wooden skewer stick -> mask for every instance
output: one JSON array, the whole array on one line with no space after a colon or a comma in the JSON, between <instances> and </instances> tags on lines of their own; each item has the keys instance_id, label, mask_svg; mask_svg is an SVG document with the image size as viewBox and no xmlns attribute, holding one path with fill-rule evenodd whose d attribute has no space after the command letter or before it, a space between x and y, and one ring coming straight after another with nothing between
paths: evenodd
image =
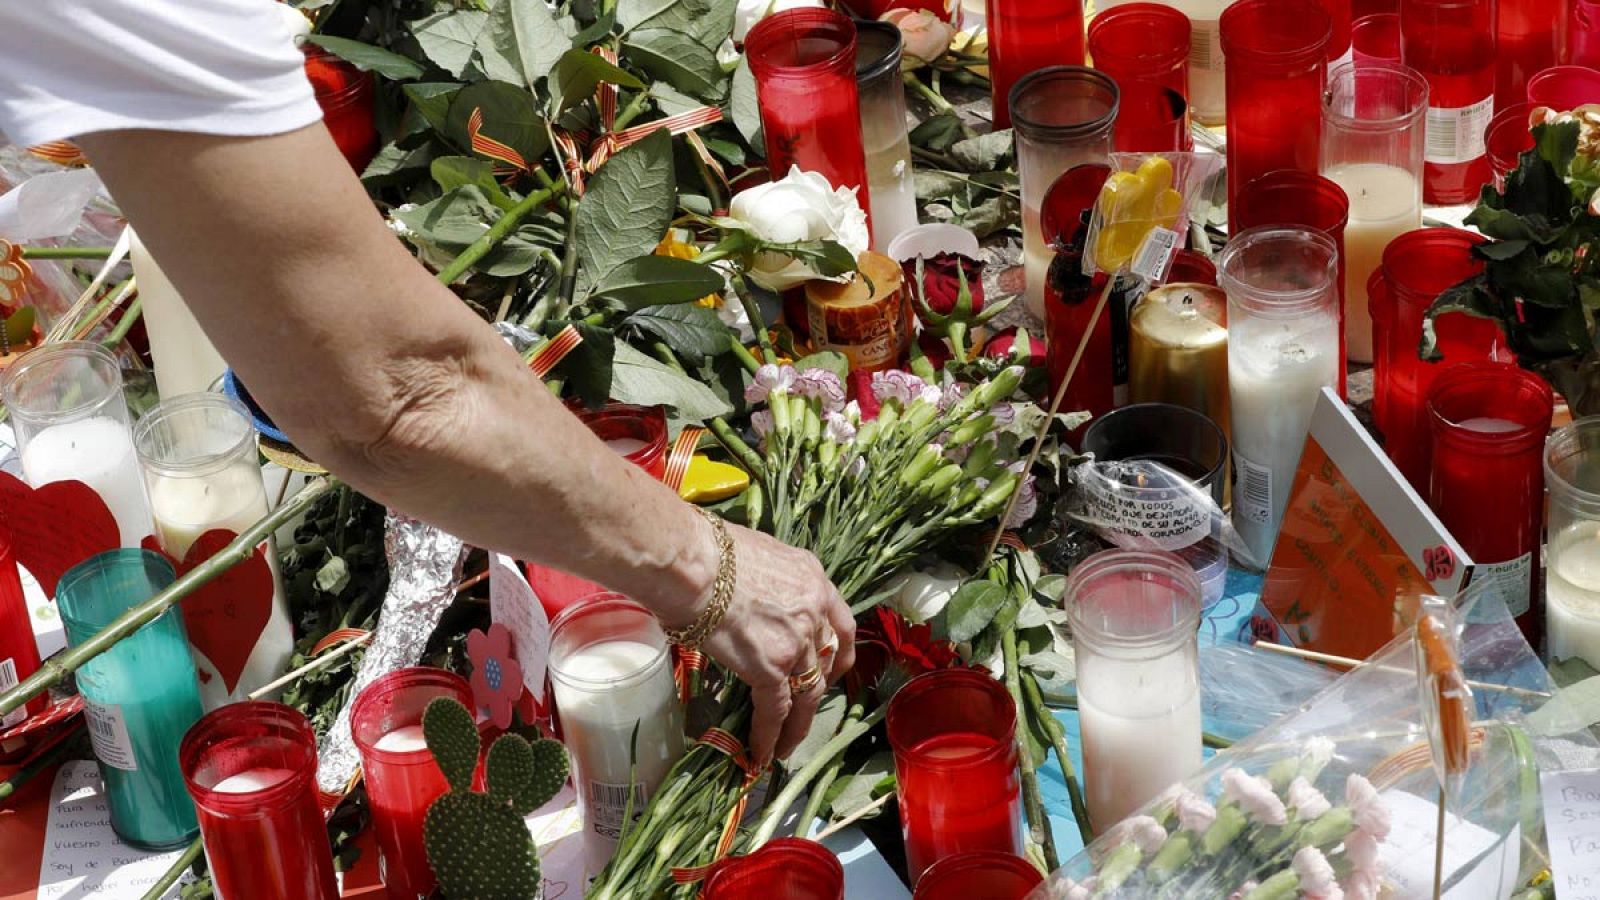
<instances>
[{"instance_id":1,"label":"wooden skewer stick","mask_svg":"<svg viewBox=\"0 0 1600 900\"><path fill-rule=\"evenodd\" d=\"M1363 661L1269 642L1256 642L1252 646L1256 649L1346 668L1354 668L1363 664ZM1468 687L1536 699L1548 699L1552 697L1551 693L1540 691L1477 681L1467 681ZM1410 674L1410 670L1386 666L1382 669L1400 674Z\"/></svg>"},{"instance_id":2,"label":"wooden skewer stick","mask_svg":"<svg viewBox=\"0 0 1600 900\"><path fill-rule=\"evenodd\" d=\"M883 796L832 824L817 833L811 840L820 842L882 808L891 799L896 795L892 792L888 792Z\"/></svg>"}]
</instances>

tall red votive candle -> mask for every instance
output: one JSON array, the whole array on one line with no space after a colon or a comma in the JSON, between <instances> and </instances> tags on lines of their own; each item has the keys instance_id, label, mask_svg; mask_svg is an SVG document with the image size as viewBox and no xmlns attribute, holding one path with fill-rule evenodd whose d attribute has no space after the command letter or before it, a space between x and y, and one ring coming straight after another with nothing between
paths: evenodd
<instances>
[{"instance_id":1,"label":"tall red votive candle","mask_svg":"<svg viewBox=\"0 0 1600 900\"><path fill-rule=\"evenodd\" d=\"M1016 708L1004 685L980 669L946 669L923 674L902 687L891 700L887 715L888 736L895 760L899 810L906 847L908 874L914 884L932 864L952 854L975 851L1022 852L1021 802L1016 735Z\"/></svg>"},{"instance_id":2,"label":"tall red votive candle","mask_svg":"<svg viewBox=\"0 0 1600 900\"><path fill-rule=\"evenodd\" d=\"M1401 0L1402 62L1427 78L1429 89L1424 176L1424 199L1431 204L1457 204L1471 202L1491 178L1482 137L1493 115L1496 78L1494 0Z\"/></svg>"},{"instance_id":3,"label":"tall red votive candle","mask_svg":"<svg viewBox=\"0 0 1600 900\"><path fill-rule=\"evenodd\" d=\"M426 745L420 721L428 704L437 697L452 697L471 709L475 706L469 684L456 674L436 668L412 667L386 674L367 686L352 705L350 721L355 744L359 752L380 854L380 874L391 898L411 900L431 892L436 885L423 842L423 823L429 807L449 786Z\"/></svg>"},{"instance_id":4,"label":"tall red votive candle","mask_svg":"<svg viewBox=\"0 0 1600 900\"><path fill-rule=\"evenodd\" d=\"M1230 211L1242 187L1263 174L1284 168L1315 174L1319 170L1322 96L1327 68L1325 54L1332 28L1328 13L1314 0L1241 0L1224 11L1220 19L1221 43L1226 58L1227 122L1227 174Z\"/></svg>"},{"instance_id":5,"label":"tall red votive candle","mask_svg":"<svg viewBox=\"0 0 1600 900\"><path fill-rule=\"evenodd\" d=\"M820 843L794 838L779 838L768 842L754 853L719 864L706 883L703 900L844 900L844 871L838 858Z\"/></svg>"},{"instance_id":6,"label":"tall red votive candle","mask_svg":"<svg viewBox=\"0 0 1600 900\"><path fill-rule=\"evenodd\" d=\"M39 669L40 659L22 585L12 549L10 533L0 528L0 689L12 687ZM42 694L15 711L0 718L0 731L14 727L30 717L44 711L49 702L48 695ZM0 757L22 750L26 739L17 739L14 746L0 744Z\"/></svg>"},{"instance_id":7,"label":"tall red votive candle","mask_svg":"<svg viewBox=\"0 0 1600 900\"><path fill-rule=\"evenodd\" d=\"M314 45L308 44L302 48L306 59L306 73L313 86L316 99L323 113L323 121L337 147L357 173L362 172L378 152L380 141L375 125L375 81L371 72L362 72L353 65Z\"/></svg>"},{"instance_id":8,"label":"tall red votive candle","mask_svg":"<svg viewBox=\"0 0 1600 900\"><path fill-rule=\"evenodd\" d=\"M1571 0L1496 0L1497 14L1496 43L1496 79L1495 104L1497 108L1521 102L1525 99L1527 82L1535 74L1560 62L1564 48L1563 24L1567 17L1566 8Z\"/></svg>"},{"instance_id":9,"label":"tall red votive candle","mask_svg":"<svg viewBox=\"0 0 1600 900\"><path fill-rule=\"evenodd\" d=\"M1398 14L1399 0L1352 0L1352 18L1358 20L1365 16L1381 14Z\"/></svg>"},{"instance_id":10,"label":"tall red votive candle","mask_svg":"<svg viewBox=\"0 0 1600 900\"><path fill-rule=\"evenodd\" d=\"M1121 86L1119 109L1114 131L1114 148L1120 152L1158 153L1189 152L1193 147L1187 105L1183 96L1172 88L1148 82L1137 81Z\"/></svg>"},{"instance_id":11,"label":"tall red votive candle","mask_svg":"<svg viewBox=\"0 0 1600 900\"><path fill-rule=\"evenodd\" d=\"M1565 65L1550 67L1531 76L1527 83L1527 100L1535 106L1546 106L1558 111L1570 111L1582 105L1600 102L1600 71L1586 66Z\"/></svg>"},{"instance_id":12,"label":"tall red votive candle","mask_svg":"<svg viewBox=\"0 0 1600 900\"><path fill-rule=\"evenodd\" d=\"M1530 125L1533 104L1520 102L1498 111L1487 129L1485 137L1486 153L1490 163L1494 184L1497 191L1503 191L1506 177L1518 166L1522 152L1533 149L1535 144Z\"/></svg>"},{"instance_id":13,"label":"tall red votive candle","mask_svg":"<svg viewBox=\"0 0 1600 900\"><path fill-rule=\"evenodd\" d=\"M1353 60L1358 66L1374 62L1399 62L1401 58L1400 33L1400 20L1398 14L1388 13L1366 16L1355 20L1352 25L1352 50Z\"/></svg>"},{"instance_id":14,"label":"tall red votive candle","mask_svg":"<svg viewBox=\"0 0 1600 900\"><path fill-rule=\"evenodd\" d=\"M1186 283L1205 284L1215 287L1217 283L1217 270L1212 260L1198 251L1187 249L1182 249L1174 252L1172 261L1163 284L1175 284Z\"/></svg>"},{"instance_id":15,"label":"tall red votive candle","mask_svg":"<svg viewBox=\"0 0 1600 900\"><path fill-rule=\"evenodd\" d=\"M179 759L187 789L194 800L209 869L220 900L330 900L339 896L328 835L316 796L315 777L317 758L315 734L303 714L280 703L250 701L223 706L200 719L187 732L179 748Z\"/></svg>"},{"instance_id":16,"label":"tall red votive candle","mask_svg":"<svg viewBox=\"0 0 1600 900\"><path fill-rule=\"evenodd\" d=\"M1085 60L1086 43L1083 0L987 0L988 51L994 126L998 131L1011 125L1009 104L1012 87L1024 76L1039 69L1060 65L1082 65Z\"/></svg>"},{"instance_id":17,"label":"tall red votive candle","mask_svg":"<svg viewBox=\"0 0 1600 900\"><path fill-rule=\"evenodd\" d=\"M1053 256L1048 266L1045 290L1047 365L1052 395L1064 378L1085 331L1094 328L1063 400L1062 409L1085 410L1097 417L1111 410L1115 404L1115 365L1112 327L1114 300L1095 322L1091 320L1107 275L1084 275L1082 264L1087 228L1084 213L1093 206L1111 170L1105 165L1087 164L1074 167L1060 176L1045 194L1040 220ZM1122 354L1126 370L1126 348Z\"/></svg>"},{"instance_id":18,"label":"tall red votive candle","mask_svg":"<svg viewBox=\"0 0 1600 900\"><path fill-rule=\"evenodd\" d=\"M1332 239L1337 250L1340 325L1339 342L1338 390L1341 397L1345 395L1346 366L1345 291L1345 232L1349 214L1348 197L1340 186L1326 177L1293 170L1282 170L1261 176L1248 184L1239 193L1237 203L1230 213L1230 225L1235 233L1250 228L1271 225L1303 227L1322 232Z\"/></svg>"},{"instance_id":19,"label":"tall red votive candle","mask_svg":"<svg viewBox=\"0 0 1600 900\"><path fill-rule=\"evenodd\" d=\"M1326 60L1330 67L1350 61L1352 50L1352 31L1353 25L1352 0L1320 0L1324 9L1329 15L1332 29L1326 52Z\"/></svg>"},{"instance_id":20,"label":"tall red votive candle","mask_svg":"<svg viewBox=\"0 0 1600 900\"><path fill-rule=\"evenodd\" d=\"M1041 872L1025 859L1011 854L994 852L973 852L950 856L931 866L917 883L913 900L1022 900L1044 879Z\"/></svg>"},{"instance_id":21,"label":"tall red votive candle","mask_svg":"<svg viewBox=\"0 0 1600 900\"><path fill-rule=\"evenodd\" d=\"M792 166L824 175L835 188L859 188L857 197L863 209L871 209L855 72L856 28L850 18L831 9L807 7L786 10L764 18L747 35L744 48L756 84L769 170L774 179L784 177Z\"/></svg>"},{"instance_id":22,"label":"tall red votive candle","mask_svg":"<svg viewBox=\"0 0 1600 900\"><path fill-rule=\"evenodd\" d=\"M1600 67L1600 0L1573 0L1571 14L1569 18L1565 61L1572 65Z\"/></svg>"},{"instance_id":23,"label":"tall red votive candle","mask_svg":"<svg viewBox=\"0 0 1600 900\"><path fill-rule=\"evenodd\" d=\"M1147 81L1173 89L1188 100L1188 60L1190 51L1192 27L1188 16L1174 7L1148 2L1133 2L1112 7L1097 14L1088 28L1088 48L1095 68L1111 76L1125 93L1134 82Z\"/></svg>"},{"instance_id":24,"label":"tall red votive candle","mask_svg":"<svg viewBox=\"0 0 1600 900\"><path fill-rule=\"evenodd\" d=\"M1451 228L1424 228L1401 235L1387 246L1380 271L1383 275L1382 300L1374 295L1373 303L1386 302L1393 307L1381 316L1374 309L1375 349L1386 357L1375 376L1375 392L1385 392L1383 433L1388 454L1419 492L1427 492L1429 432L1424 404L1428 389L1443 371L1466 362L1514 359L1496 322L1456 312L1437 317L1434 324L1441 361L1429 363L1418 357L1425 313L1443 291L1482 272L1483 262L1472 255L1471 248L1484 240L1479 234Z\"/></svg>"},{"instance_id":25,"label":"tall red votive candle","mask_svg":"<svg viewBox=\"0 0 1600 900\"><path fill-rule=\"evenodd\" d=\"M1543 594L1539 584L1539 554L1544 514L1543 450L1552 424L1552 389L1538 376L1509 363L1483 362L1459 365L1437 377L1427 395L1427 411L1433 441L1429 501L1435 513L1475 563L1473 583L1490 579L1532 647L1540 648L1544 622Z\"/></svg>"}]
</instances>

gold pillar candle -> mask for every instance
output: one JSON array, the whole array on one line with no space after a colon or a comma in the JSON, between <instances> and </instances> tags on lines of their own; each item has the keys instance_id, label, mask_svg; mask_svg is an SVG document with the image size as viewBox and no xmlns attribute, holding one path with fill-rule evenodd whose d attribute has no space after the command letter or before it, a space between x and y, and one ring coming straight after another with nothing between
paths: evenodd
<instances>
[{"instance_id":1,"label":"gold pillar candle","mask_svg":"<svg viewBox=\"0 0 1600 900\"><path fill-rule=\"evenodd\" d=\"M1153 289L1134 305L1130 319L1131 335L1129 389L1132 403L1165 402L1193 409L1213 419L1226 434L1230 432L1228 398L1227 295L1217 287L1200 284L1172 284Z\"/></svg>"},{"instance_id":2,"label":"gold pillar candle","mask_svg":"<svg viewBox=\"0 0 1600 900\"><path fill-rule=\"evenodd\" d=\"M902 286L903 272L899 263L878 253L867 251L858 257L859 272L843 282L813 280L805 284L812 350L835 350L847 357L851 369L878 371L894 367L907 348L910 334Z\"/></svg>"}]
</instances>

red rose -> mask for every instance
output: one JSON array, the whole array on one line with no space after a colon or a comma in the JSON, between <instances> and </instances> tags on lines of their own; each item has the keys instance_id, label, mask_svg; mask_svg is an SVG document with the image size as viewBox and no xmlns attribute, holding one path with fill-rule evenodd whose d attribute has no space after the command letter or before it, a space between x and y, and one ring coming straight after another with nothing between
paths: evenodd
<instances>
[{"instance_id":1,"label":"red rose","mask_svg":"<svg viewBox=\"0 0 1600 900\"><path fill-rule=\"evenodd\" d=\"M998 333L988 341L983 351L986 356L998 358L1007 358L1012 355L1016 341L1017 329L1011 328ZM1044 365L1046 361L1046 345L1044 341L1030 333L1028 337L1028 349L1023 364L1031 367Z\"/></svg>"},{"instance_id":2,"label":"red rose","mask_svg":"<svg viewBox=\"0 0 1600 900\"><path fill-rule=\"evenodd\" d=\"M984 265L983 261L952 253L942 253L923 261L923 297L929 309L940 315L950 315L957 305L960 288L960 272L964 272L971 299L970 315L976 315L983 310L985 299L982 277ZM907 282L912 285L916 284L917 259L902 262Z\"/></svg>"}]
</instances>

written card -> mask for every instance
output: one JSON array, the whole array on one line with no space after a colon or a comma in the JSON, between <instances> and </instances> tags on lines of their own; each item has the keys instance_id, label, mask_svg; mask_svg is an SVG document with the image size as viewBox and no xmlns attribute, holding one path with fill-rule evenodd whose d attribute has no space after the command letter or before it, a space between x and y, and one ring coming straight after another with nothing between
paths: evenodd
<instances>
[{"instance_id":1,"label":"written card","mask_svg":"<svg viewBox=\"0 0 1600 900\"><path fill-rule=\"evenodd\" d=\"M534 591L511 557L496 552L489 558L491 619L505 626L512 636L513 654L524 675L525 684L537 702L543 705L545 697L546 670L551 640L550 622Z\"/></svg>"},{"instance_id":2,"label":"written card","mask_svg":"<svg viewBox=\"0 0 1600 900\"><path fill-rule=\"evenodd\" d=\"M1554 886L1562 900L1600 900L1600 769L1541 773L1541 790Z\"/></svg>"},{"instance_id":3,"label":"written card","mask_svg":"<svg viewBox=\"0 0 1600 900\"><path fill-rule=\"evenodd\" d=\"M39 900L88 897L140 897L155 884L182 852L152 853L125 846L111 829L109 805L94 761L76 760L65 763L58 772L52 791L37 893ZM163 898L177 898L178 886L172 887ZM190 880L187 872L182 881Z\"/></svg>"}]
</instances>

